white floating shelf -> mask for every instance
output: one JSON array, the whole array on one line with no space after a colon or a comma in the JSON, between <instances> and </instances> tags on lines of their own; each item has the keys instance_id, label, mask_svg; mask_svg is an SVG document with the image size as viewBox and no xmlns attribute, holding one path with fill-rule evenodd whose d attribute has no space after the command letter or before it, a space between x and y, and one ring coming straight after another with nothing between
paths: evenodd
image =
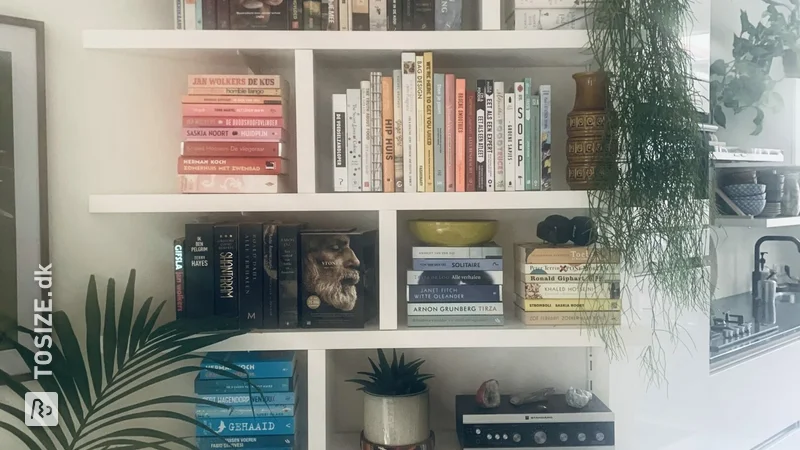
<instances>
[{"instance_id":1,"label":"white floating shelf","mask_svg":"<svg viewBox=\"0 0 800 450\"><path fill-rule=\"evenodd\" d=\"M351 450L360 448L360 433L336 433L331 436L331 440L328 443L327 450ZM434 430L435 436L435 448L438 450L462 450L458 441L457 434L451 430Z\"/></svg>"},{"instance_id":2,"label":"white floating shelf","mask_svg":"<svg viewBox=\"0 0 800 450\"><path fill-rule=\"evenodd\" d=\"M92 195L89 201L89 211L93 213L242 212L346 211L415 210L513 210L536 209L585 209L589 207L588 194L583 191L549 191L545 192L478 192L452 193L332 193L310 194L166 194Z\"/></svg>"},{"instance_id":3,"label":"white floating shelf","mask_svg":"<svg viewBox=\"0 0 800 450\"><path fill-rule=\"evenodd\" d=\"M769 228L773 228L793 226L800 226L800 217L787 217L765 218L753 217L755 218L745 217L717 217L714 224L718 226L731 227Z\"/></svg>"}]
</instances>

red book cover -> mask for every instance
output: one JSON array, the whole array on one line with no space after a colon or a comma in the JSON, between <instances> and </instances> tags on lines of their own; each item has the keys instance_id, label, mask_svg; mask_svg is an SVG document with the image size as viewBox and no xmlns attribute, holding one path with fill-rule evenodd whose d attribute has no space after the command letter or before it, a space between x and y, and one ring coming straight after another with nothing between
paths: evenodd
<instances>
[{"instance_id":1,"label":"red book cover","mask_svg":"<svg viewBox=\"0 0 800 450\"><path fill-rule=\"evenodd\" d=\"M285 130L278 128L183 128L184 140L189 141L228 142L232 141L247 142L285 142L287 137Z\"/></svg>"},{"instance_id":2,"label":"red book cover","mask_svg":"<svg viewBox=\"0 0 800 450\"><path fill-rule=\"evenodd\" d=\"M215 95L184 95L182 98L182 103L187 104L231 104L254 105L284 105L284 98L280 96L237 96Z\"/></svg>"},{"instance_id":3,"label":"red book cover","mask_svg":"<svg viewBox=\"0 0 800 450\"><path fill-rule=\"evenodd\" d=\"M196 157L180 156L178 162L178 174L241 174L264 175L278 175L285 174L287 170L287 163L286 159L276 158L236 157L229 158L223 157L212 157L206 158Z\"/></svg>"},{"instance_id":4,"label":"red book cover","mask_svg":"<svg viewBox=\"0 0 800 450\"><path fill-rule=\"evenodd\" d=\"M183 116L196 117L260 117L279 118L283 117L284 110L281 105L251 105L243 104L239 105L231 104L183 104Z\"/></svg>"},{"instance_id":5,"label":"red book cover","mask_svg":"<svg viewBox=\"0 0 800 450\"><path fill-rule=\"evenodd\" d=\"M468 90L466 96L466 146L465 150L466 170L465 190L473 193L476 189L476 102L476 95L475 91Z\"/></svg>"},{"instance_id":6,"label":"red book cover","mask_svg":"<svg viewBox=\"0 0 800 450\"><path fill-rule=\"evenodd\" d=\"M454 74L446 74L445 77L445 191L450 192L455 192L455 175L456 171L455 166L455 120L456 82Z\"/></svg>"},{"instance_id":7,"label":"red book cover","mask_svg":"<svg viewBox=\"0 0 800 450\"><path fill-rule=\"evenodd\" d=\"M197 127L204 128L210 127L211 128L284 128L284 120L280 118L238 117L221 117L187 116L183 115L183 126L187 128Z\"/></svg>"},{"instance_id":8,"label":"red book cover","mask_svg":"<svg viewBox=\"0 0 800 450\"><path fill-rule=\"evenodd\" d=\"M185 156L202 157L214 156L225 157L266 157L270 158L285 157L285 151L286 145L278 142L261 142L257 143L243 142L181 142L181 155Z\"/></svg>"},{"instance_id":9,"label":"red book cover","mask_svg":"<svg viewBox=\"0 0 800 450\"><path fill-rule=\"evenodd\" d=\"M455 190L458 192L464 192L466 178L465 174L466 154L465 155L466 141L466 80L460 78L456 80L456 126L455 149Z\"/></svg>"}]
</instances>

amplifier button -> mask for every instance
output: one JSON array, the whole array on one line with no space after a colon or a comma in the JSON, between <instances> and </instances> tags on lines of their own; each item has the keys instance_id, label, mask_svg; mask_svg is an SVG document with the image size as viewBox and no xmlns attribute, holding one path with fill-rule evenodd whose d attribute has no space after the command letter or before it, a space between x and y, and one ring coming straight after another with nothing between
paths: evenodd
<instances>
[{"instance_id":1,"label":"amplifier button","mask_svg":"<svg viewBox=\"0 0 800 450\"><path fill-rule=\"evenodd\" d=\"M521 440L521 436L519 433L515 433L512 435L512 439L515 443L519 443Z\"/></svg>"},{"instance_id":2,"label":"amplifier button","mask_svg":"<svg viewBox=\"0 0 800 450\"><path fill-rule=\"evenodd\" d=\"M487 434L487 440L492 440L493 438L491 434Z\"/></svg>"},{"instance_id":3,"label":"amplifier button","mask_svg":"<svg viewBox=\"0 0 800 450\"><path fill-rule=\"evenodd\" d=\"M547 440L547 436L545 432L541 431L538 431L534 433L534 439L535 443L540 444L544 444Z\"/></svg>"},{"instance_id":4,"label":"amplifier button","mask_svg":"<svg viewBox=\"0 0 800 450\"><path fill-rule=\"evenodd\" d=\"M482 434L481 433L481 429L480 428L476 428L475 430L475 434L478 435Z\"/></svg>"},{"instance_id":5,"label":"amplifier button","mask_svg":"<svg viewBox=\"0 0 800 450\"><path fill-rule=\"evenodd\" d=\"M502 440L508 440L508 436L507 434L503 434L502 438L504 439Z\"/></svg>"},{"instance_id":6,"label":"amplifier button","mask_svg":"<svg viewBox=\"0 0 800 450\"><path fill-rule=\"evenodd\" d=\"M578 433L577 437L580 442L584 442L586 440L586 436L585 433L581 433L583 432L579 433Z\"/></svg>"},{"instance_id":7,"label":"amplifier button","mask_svg":"<svg viewBox=\"0 0 800 450\"><path fill-rule=\"evenodd\" d=\"M494 437L495 440L500 440L500 436L499 434L495 434Z\"/></svg>"},{"instance_id":8,"label":"amplifier button","mask_svg":"<svg viewBox=\"0 0 800 450\"><path fill-rule=\"evenodd\" d=\"M562 442L566 442L568 439L568 435L565 433L561 433L559 437L560 441Z\"/></svg>"},{"instance_id":9,"label":"amplifier button","mask_svg":"<svg viewBox=\"0 0 800 450\"><path fill-rule=\"evenodd\" d=\"M597 432L595 436L595 439L598 441L603 441L605 437L604 433L600 432Z\"/></svg>"}]
</instances>

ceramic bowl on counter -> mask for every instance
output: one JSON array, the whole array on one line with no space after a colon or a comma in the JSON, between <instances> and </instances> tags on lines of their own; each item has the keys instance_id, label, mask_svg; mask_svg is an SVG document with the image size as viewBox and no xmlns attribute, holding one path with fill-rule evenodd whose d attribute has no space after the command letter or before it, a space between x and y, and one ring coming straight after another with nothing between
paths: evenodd
<instances>
[{"instance_id":1,"label":"ceramic bowl on counter","mask_svg":"<svg viewBox=\"0 0 800 450\"><path fill-rule=\"evenodd\" d=\"M764 198L753 197L749 198L745 197L741 197L739 198L731 198L732 201L744 214L754 216L760 215L764 210L766 206L766 199Z\"/></svg>"},{"instance_id":2,"label":"ceramic bowl on counter","mask_svg":"<svg viewBox=\"0 0 800 450\"><path fill-rule=\"evenodd\" d=\"M766 184L732 184L722 187L723 192L731 199L740 198L748 198L757 199L766 196Z\"/></svg>"}]
</instances>

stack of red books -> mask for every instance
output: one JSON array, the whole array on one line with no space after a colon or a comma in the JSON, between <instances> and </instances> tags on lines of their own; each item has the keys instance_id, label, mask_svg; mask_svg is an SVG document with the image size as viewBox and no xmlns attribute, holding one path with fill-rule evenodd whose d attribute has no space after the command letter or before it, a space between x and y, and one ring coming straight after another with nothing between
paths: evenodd
<instances>
[{"instance_id":1,"label":"stack of red books","mask_svg":"<svg viewBox=\"0 0 800 450\"><path fill-rule=\"evenodd\" d=\"M178 165L181 193L287 193L288 143L288 84L277 75L190 75L188 94L183 97L183 140Z\"/></svg>"}]
</instances>

